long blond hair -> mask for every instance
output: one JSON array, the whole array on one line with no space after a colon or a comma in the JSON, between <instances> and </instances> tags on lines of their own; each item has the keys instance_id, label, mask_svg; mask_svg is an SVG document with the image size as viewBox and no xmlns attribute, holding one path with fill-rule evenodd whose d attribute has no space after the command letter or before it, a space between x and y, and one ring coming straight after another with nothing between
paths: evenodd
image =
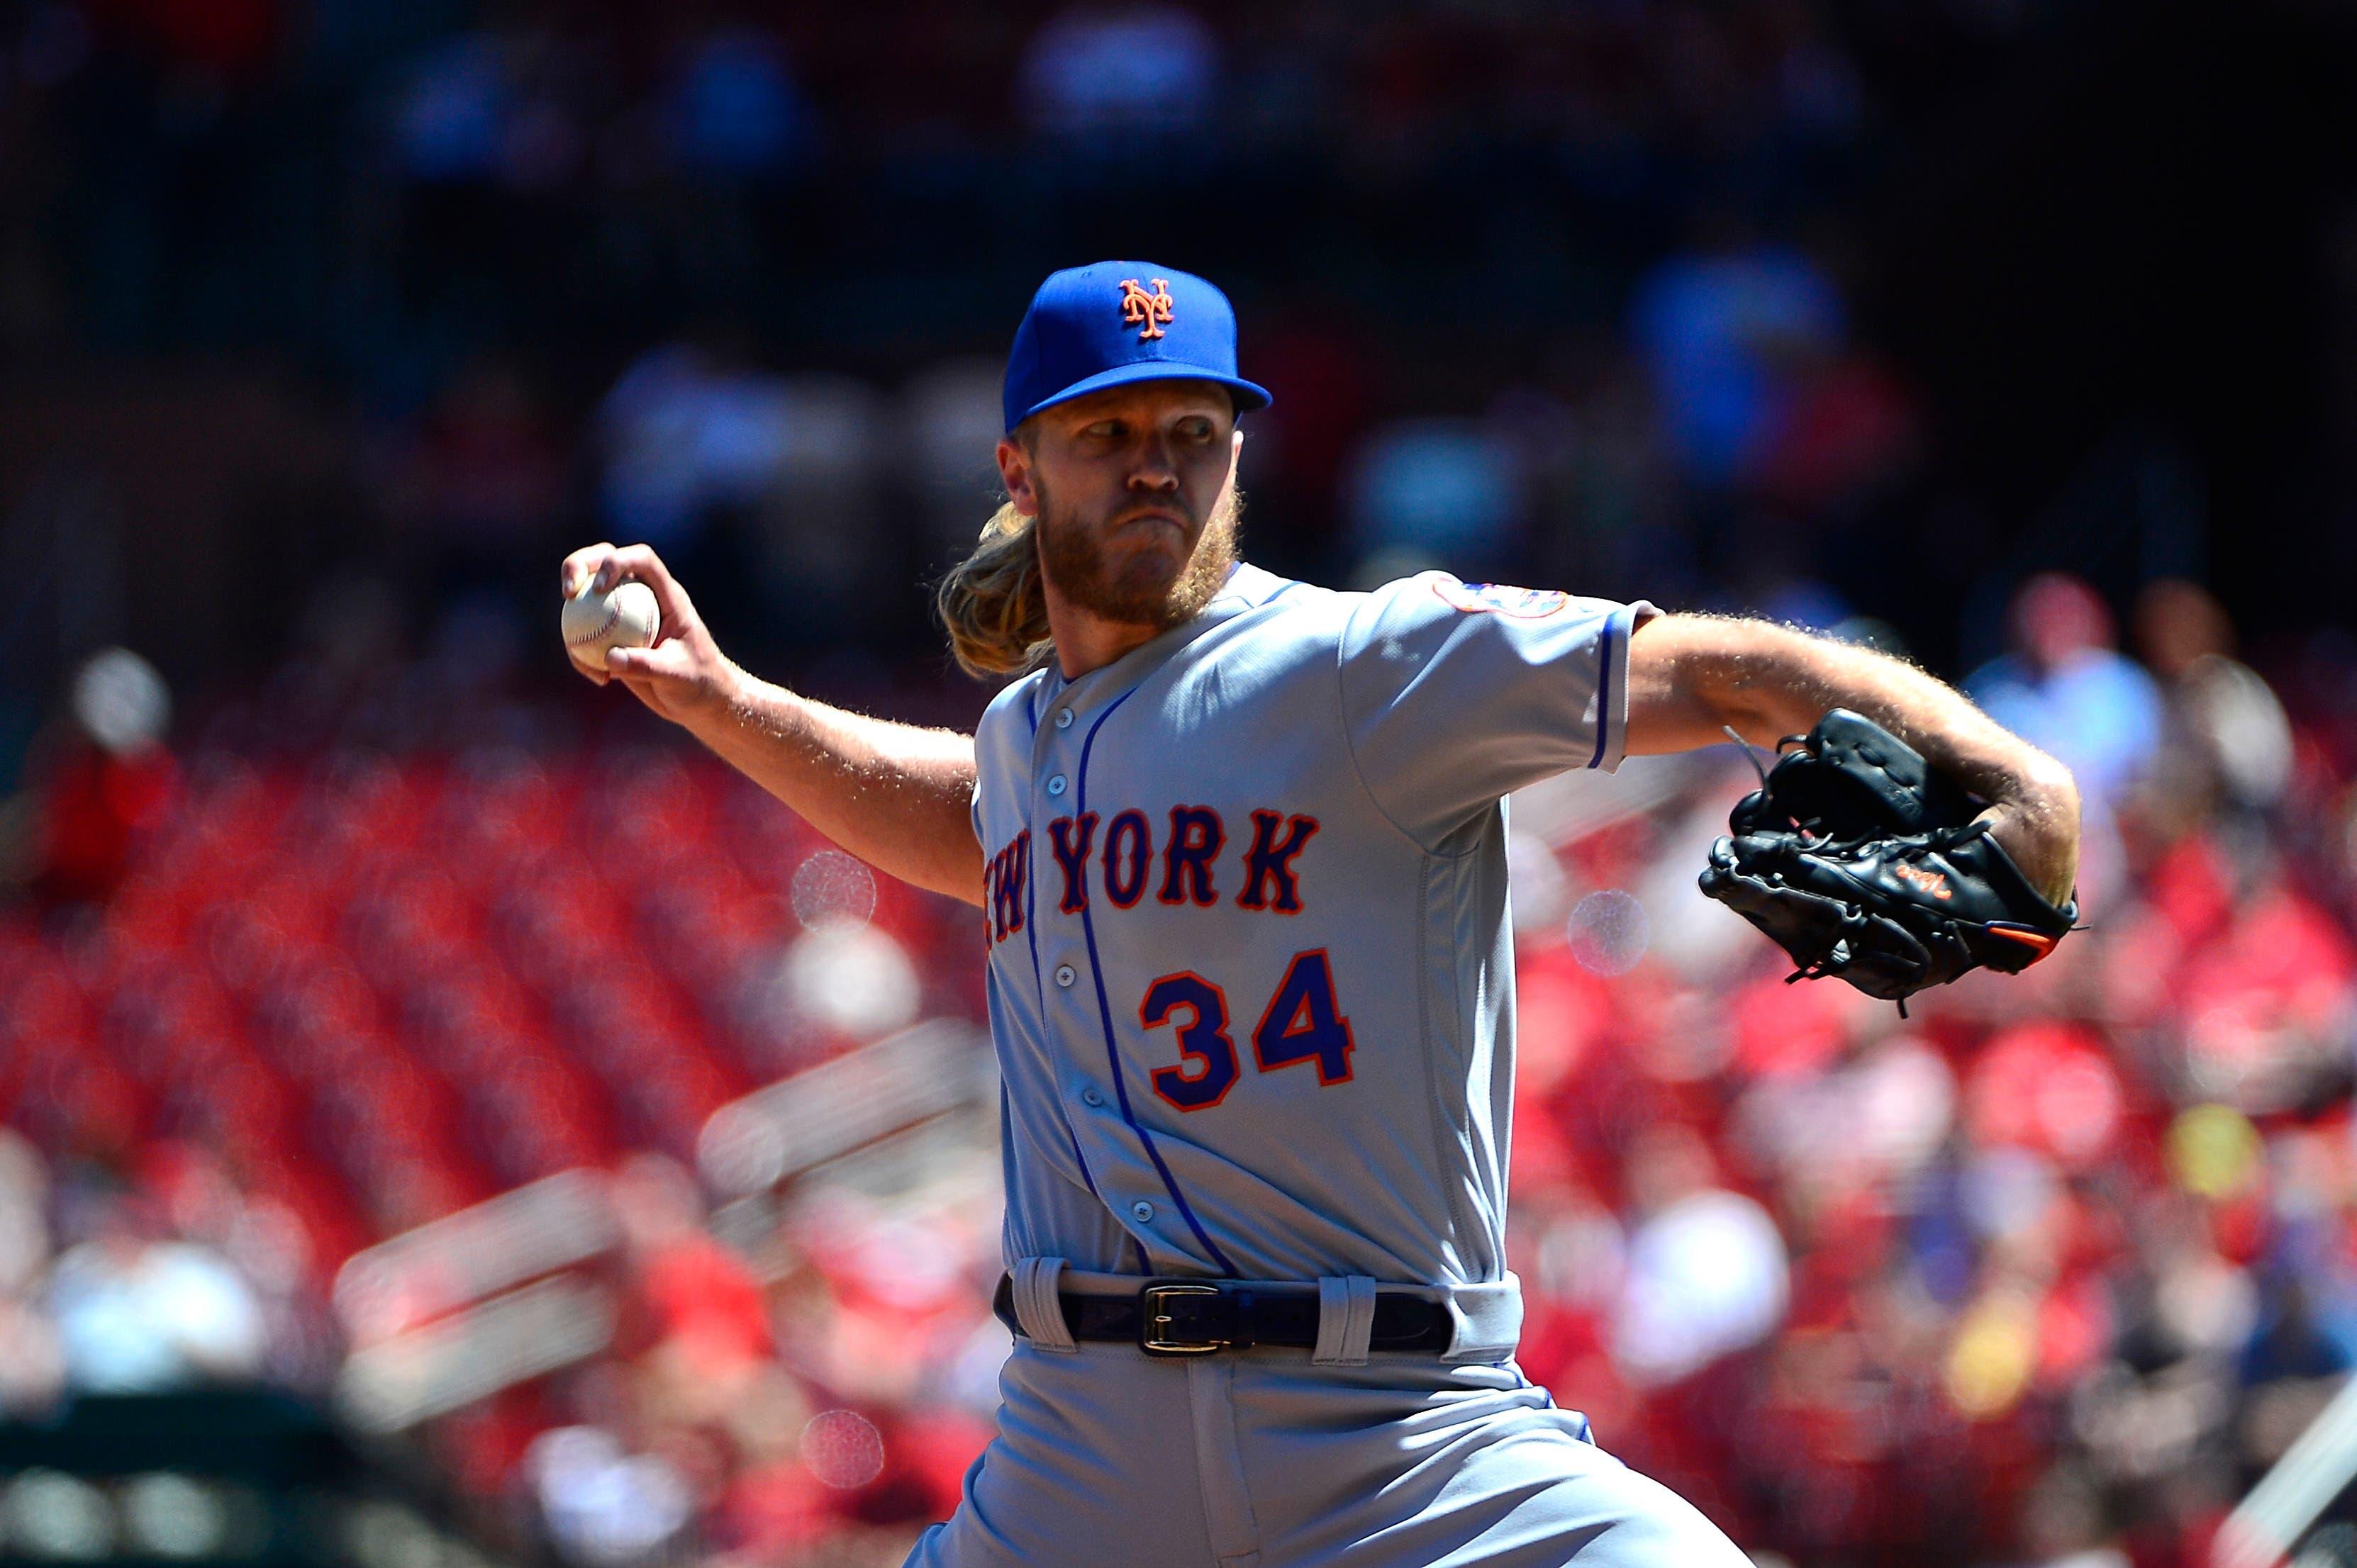
<instances>
[{"instance_id":1,"label":"long blond hair","mask_svg":"<svg viewBox=\"0 0 2357 1568\"><path fill-rule=\"evenodd\" d=\"M985 525L973 552L942 577L935 588L935 607L948 632L954 659L968 674L980 678L1024 671L1041 664L1052 652L1034 517L1022 513L1009 501L1002 504Z\"/></svg>"}]
</instances>

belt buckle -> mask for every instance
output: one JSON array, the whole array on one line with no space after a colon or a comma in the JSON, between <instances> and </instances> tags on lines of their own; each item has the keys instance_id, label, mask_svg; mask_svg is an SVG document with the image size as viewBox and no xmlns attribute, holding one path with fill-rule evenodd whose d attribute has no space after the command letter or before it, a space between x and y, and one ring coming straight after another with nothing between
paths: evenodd
<instances>
[{"instance_id":1,"label":"belt buckle","mask_svg":"<svg viewBox=\"0 0 2357 1568\"><path fill-rule=\"evenodd\" d=\"M1143 1352L1153 1357L1187 1357L1214 1353L1224 1348L1226 1341L1175 1338L1158 1332L1174 1319L1163 1307L1165 1298L1177 1295L1217 1297L1222 1294L1221 1287L1208 1283L1187 1283L1149 1284L1140 1292L1141 1310L1138 1344Z\"/></svg>"}]
</instances>

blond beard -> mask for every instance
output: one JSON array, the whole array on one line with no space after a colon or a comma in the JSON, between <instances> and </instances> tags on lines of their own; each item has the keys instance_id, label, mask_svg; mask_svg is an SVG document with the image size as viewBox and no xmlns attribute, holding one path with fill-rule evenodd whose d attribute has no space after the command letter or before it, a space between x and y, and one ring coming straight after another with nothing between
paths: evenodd
<instances>
[{"instance_id":1,"label":"blond beard","mask_svg":"<svg viewBox=\"0 0 2357 1568\"><path fill-rule=\"evenodd\" d=\"M1040 526L1036 530L1043 576L1065 600L1105 621L1165 629L1192 618L1215 596L1234 564L1242 504L1241 490L1231 484L1218 500L1197 542L1192 556L1166 588L1131 588L1108 581L1103 553L1087 530L1050 522L1053 504L1048 491L1034 479L1039 495Z\"/></svg>"}]
</instances>

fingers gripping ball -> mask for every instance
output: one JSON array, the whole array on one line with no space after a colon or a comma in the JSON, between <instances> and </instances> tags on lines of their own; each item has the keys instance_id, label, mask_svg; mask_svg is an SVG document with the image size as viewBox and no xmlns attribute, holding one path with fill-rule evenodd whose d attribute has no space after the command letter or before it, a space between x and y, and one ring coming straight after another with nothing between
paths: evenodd
<instances>
[{"instance_id":1,"label":"fingers gripping ball","mask_svg":"<svg viewBox=\"0 0 2357 1568\"><path fill-rule=\"evenodd\" d=\"M1977 967L2016 973L2049 952L2078 918L2075 902L2055 908L2034 890L1977 816L1977 804L1906 744L1861 715L1835 708L1764 776L1761 789L1738 802L1699 880L1702 891L1739 912L1777 941L1799 967L1791 979L1835 974L1870 995L1900 1002L1922 987L1946 983Z\"/></svg>"},{"instance_id":2,"label":"fingers gripping ball","mask_svg":"<svg viewBox=\"0 0 2357 1568\"><path fill-rule=\"evenodd\" d=\"M569 653L592 668L605 670L609 649L646 647L653 644L660 623L659 605L651 589L643 583L626 580L606 593L597 590L593 578L564 604L560 626Z\"/></svg>"}]
</instances>

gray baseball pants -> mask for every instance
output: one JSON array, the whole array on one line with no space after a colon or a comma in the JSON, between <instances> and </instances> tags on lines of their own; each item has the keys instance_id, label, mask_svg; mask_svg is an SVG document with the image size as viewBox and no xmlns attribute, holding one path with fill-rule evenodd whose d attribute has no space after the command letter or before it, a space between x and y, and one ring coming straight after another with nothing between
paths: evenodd
<instances>
[{"instance_id":1,"label":"gray baseball pants","mask_svg":"<svg viewBox=\"0 0 2357 1568\"><path fill-rule=\"evenodd\" d=\"M1000 1433L968 1473L956 1514L919 1541L909 1568L980 1568L1003 1564L1133 1564L1139 1568L1403 1568L1480 1564L1503 1568L1749 1568L1749 1560L1690 1504L1595 1446L1582 1414L1559 1409L1512 1363L1445 1365L1430 1356L1376 1355L1361 1366L1312 1366L1306 1352L1265 1348L1185 1359L1150 1358L1124 1344L1086 1344L1057 1352L1019 1338L1001 1377Z\"/></svg>"}]
</instances>

